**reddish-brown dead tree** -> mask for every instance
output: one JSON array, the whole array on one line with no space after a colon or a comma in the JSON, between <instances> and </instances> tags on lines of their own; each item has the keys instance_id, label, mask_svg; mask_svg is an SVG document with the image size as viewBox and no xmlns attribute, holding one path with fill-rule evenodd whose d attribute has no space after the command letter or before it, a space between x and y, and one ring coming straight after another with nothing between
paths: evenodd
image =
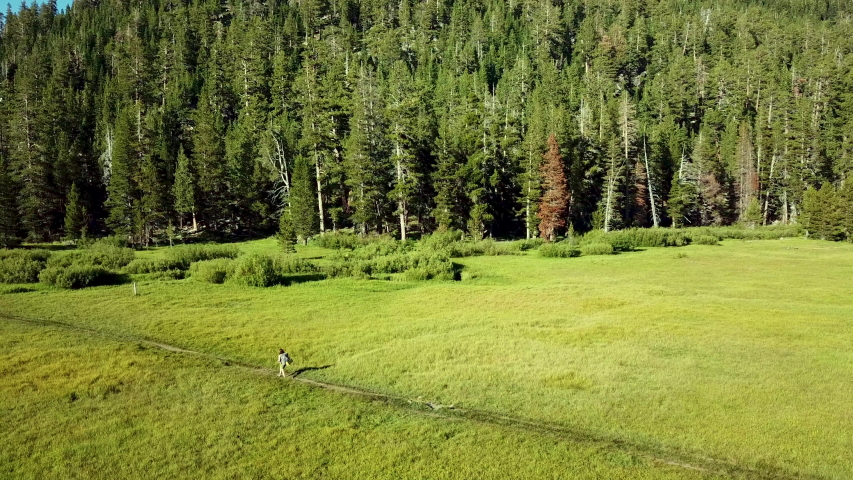
<instances>
[{"instance_id":1,"label":"reddish-brown dead tree","mask_svg":"<svg viewBox=\"0 0 853 480\"><path fill-rule=\"evenodd\" d=\"M544 161L540 168L543 181L542 186L543 194L541 198L537 215L540 220L539 228L541 237L547 241L553 241L556 236L557 230L566 226L566 220L565 216L569 197L563 162L555 135L551 134L548 140L548 151L544 156Z\"/></svg>"}]
</instances>

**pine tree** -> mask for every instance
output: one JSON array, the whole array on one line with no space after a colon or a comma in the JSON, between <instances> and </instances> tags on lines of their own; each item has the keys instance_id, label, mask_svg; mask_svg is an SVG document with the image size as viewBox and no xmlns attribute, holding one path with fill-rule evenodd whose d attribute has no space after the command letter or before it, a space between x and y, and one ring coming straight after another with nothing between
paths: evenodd
<instances>
[{"instance_id":1,"label":"pine tree","mask_svg":"<svg viewBox=\"0 0 853 480\"><path fill-rule=\"evenodd\" d=\"M184 215L192 214L193 231L197 231L195 189L195 176L191 169L189 158L185 154L183 148L181 148L178 157L177 166L175 171L173 189L173 194L175 201L174 209L180 216L180 226L183 228Z\"/></svg>"},{"instance_id":2,"label":"pine tree","mask_svg":"<svg viewBox=\"0 0 853 480\"><path fill-rule=\"evenodd\" d=\"M694 183L682 180L676 171L672 184L667 205L667 212L672 221L672 226L678 228L696 225L697 207L697 193Z\"/></svg>"},{"instance_id":3,"label":"pine tree","mask_svg":"<svg viewBox=\"0 0 853 480\"><path fill-rule=\"evenodd\" d=\"M285 253L295 253L296 251L295 246L297 241L297 237L292 214L290 208L283 208L279 221L279 229L276 237L280 246Z\"/></svg>"},{"instance_id":4,"label":"pine tree","mask_svg":"<svg viewBox=\"0 0 853 480\"><path fill-rule=\"evenodd\" d=\"M21 240L19 234L20 227L15 195L16 187L9 174L5 163L0 156L0 248L13 248L19 245Z\"/></svg>"},{"instance_id":5,"label":"pine tree","mask_svg":"<svg viewBox=\"0 0 853 480\"><path fill-rule=\"evenodd\" d=\"M293 183L290 194L288 211L291 213L293 229L298 238L307 244L308 240L318 232L318 225L315 185L309 161L300 155L294 162Z\"/></svg>"},{"instance_id":6,"label":"pine tree","mask_svg":"<svg viewBox=\"0 0 853 480\"><path fill-rule=\"evenodd\" d=\"M542 238L547 241L555 241L557 230L566 227L566 210L568 202L568 193L563 161L559 151L559 145L554 134L551 134L548 139L548 151L544 156L544 162L541 167L542 183L543 194L539 204L538 215L540 220L539 229Z\"/></svg>"},{"instance_id":7,"label":"pine tree","mask_svg":"<svg viewBox=\"0 0 853 480\"><path fill-rule=\"evenodd\" d=\"M65 235L67 239L75 241L85 237L88 220L86 210L82 204L76 184L73 184L66 203L66 212L64 221L65 229Z\"/></svg>"},{"instance_id":8,"label":"pine tree","mask_svg":"<svg viewBox=\"0 0 853 480\"><path fill-rule=\"evenodd\" d=\"M192 140L193 145L192 162L193 169L197 175L197 196L196 201L202 222L207 226L215 229L223 216L226 208L226 184L224 136L225 132L222 113L215 99L214 86L205 84L198 102L198 107L194 114L194 125Z\"/></svg>"},{"instance_id":9,"label":"pine tree","mask_svg":"<svg viewBox=\"0 0 853 480\"><path fill-rule=\"evenodd\" d=\"M125 108L118 115L116 122L107 189L108 196L105 205L109 211L106 224L116 233L120 235L132 235L138 231L138 186L135 180L135 175L141 166L137 162L135 137L134 132L134 116L131 108Z\"/></svg>"},{"instance_id":10,"label":"pine tree","mask_svg":"<svg viewBox=\"0 0 853 480\"><path fill-rule=\"evenodd\" d=\"M841 190L841 204L843 215L843 224L846 234L848 242L853 242L853 181L847 179L844 184L843 188Z\"/></svg>"},{"instance_id":11,"label":"pine tree","mask_svg":"<svg viewBox=\"0 0 853 480\"><path fill-rule=\"evenodd\" d=\"M800 219L809 234L821 239L837 241L845 238L845 230L844 226L846 213L843 209L844 205L843 199L832 185L825 182L819 190L811 188L804 193L802 214Z\"/></svg>"},{"instance_id":12,"label":"pine tree","mask_svg":"<svg viewBox=\"0 0 853 480\"><path fill-rule=\"evenodd\" d=\"M393 66L390 75L390 97L387 104L389 127L388 138L391 148L391 159L394 169L394 187L389 194L390 199L396 202L400 228L400 239L406 241L410 206L414 199L420 179L416 163L416 137L419 97L415 91L414 78L410 75L407 64L399 60Z\"/></svg>"}]
</instances>

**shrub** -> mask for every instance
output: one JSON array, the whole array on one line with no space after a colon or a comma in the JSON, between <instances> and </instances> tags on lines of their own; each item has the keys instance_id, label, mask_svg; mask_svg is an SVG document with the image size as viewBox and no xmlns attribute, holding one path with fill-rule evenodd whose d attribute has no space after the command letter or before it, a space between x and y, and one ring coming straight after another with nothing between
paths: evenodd
<instances>
[{"instance_id":1,"label":"shrub","mask_svg":"<svg viewBox=\"0 0 853 480\"><path fill-rule=\"evenodd\" d=\"M338 260L326 264L321 267L321 271L329 278L340 278L353 276L353 269L351 264L345 261Z\"/></svg>"},{"instance_id":2,"label":"shrub","mask_svg":"<svg viewBox=\"0 0 853 480\"><path fill-rule=\"evenodd\" d=\"M182 270L174 269L166 270L153 272L149 277L152 280L180 280L185 278L186 272Z\"/></svg>"},{"instance_id":3,"label":"shrub","mask_svg":"<svg viewBox=\"0 0 853 480\"><path fill-rule=\"evenodd\" d=\"M583 255L610 255L615 253L614 247L608 243L593 243L591 244L587 244L580 247L580 250Z\"/></svg>"},{"instance_id":4,"label":"shrub","mask_svg":"<svg viewBox=\"0 0 853 480\"><path fill-rule=\"evenodd\" d=\"M441 279L452 280L457 277L458 266L452 263L446 251L415 251L371 258L349 258L342 256L336 258L323 266L321 270L330 278L352 277L357 278L368 278L372 276L382 276L399 273L404 273L402 278L416 280Z\"/></svg>"},{"instance_id":5,"label":"shrub","mask_svg":"<svg viewBox=\"0 0 853 480\"><path fill-rule=\"evenodd\" d=\"M521 252L531 250L535 250L541 247L545 242L540 238L532 238L527 240L520 240L513 242L508 245L509 250L514 251Z\"/></svg>"},{"instance_id":6,"label":"shrub","mask_svg":"<svg viewBox=\"0 0 853 480\"><path fill-rule=\"evenodd\" d=\"M690 238L702 235L709 235L714 236L721 240L726 239L755 240L772 240L782 238L800 237L803 233L803 227L797 223L793 225L784 225L762 226L754 228L747 228L743 226L709 227L700 227L684 229L685 234Z\"/></svg>"},{"instance_id":7,"label":"shrub","mask_svg":"<svg viewBox=\"0 0 853 480\"><path fill-rule=\"evenodd\" d=\"M126 236L113 235L113 236L104 237L93 241L89 243L80 244L81 248L94 248L94 249L106 247L119 248L128 248L131 246Z\"/></svg>"},{"instance_id":8,"label":"shrub","mask_svg":"<svg viewBox=\"0 0 853 480\"><path fill-rule=\"evenodd\" d=\"M434 250L438 250L446 248L455 243L462 241L463 233L457 230L449 230L442 232L437 232L430 235L424 236L420 243L421 243L421 248Z\"/></svg>"},{"instance_id":9,"label":"shrub","mask_svg":"<svg viewBox=\"0 0 853 480\"><path fill-rule=\"evenodd\" d=\"M719 240L718 237L711 235L696 235L691 238L691 243L698 245L718 245Z\"/></svg>"},{"instance_id":10,"label":"shrub","mask_svg":"<svg viewBox=\"0 0 853 480\"><path fill-rule=\"evenodd\" d=\"M237 247L229 245L183 245L167 249L165 253L165 259L173 263L175 268L184 269L189 269L190 265L196 262L222 258L227 259L234 259L238 257L240 252Z\"/></svg>"},{"instance_id":11,"label":"shrub","mask_svg":"<svg viewBox=\"0 0 853 480\"><path fill-rule=\"evenodd\" d=\"M115 275L104 268L99 266L80 264L76 264L66 267L50 267L43 270L39 276L39 281L47 285L60 288L71 289L76 289L100 285L106 285L115 282Z\"/></svg>"},{"instance_id":12,"label":"shrub","mask_svg":"<svg viewBox=\"0 0 853 480\"><path fill-rule=\"evenodd\" d=\"M136 259L123 268L125 273L134 274L146 274L158 272L164 272L174 270L181 270L183 266L183 263L174 260L162 259Z\"/></svg>"},{"instance_id":13,"label":"shrub","mask_svg":"<svg viewBox=\"0 0 853 480\"><path fill-rule=\"evenodd\" d=\"M201 261L193 263L189 269L189 273L192 278L201 281L216 284L221 284L225 282L228 277L229 273L233 268L234 261L230 259L225 259L222 258L218 259Z\"/></svg>"},{"instance_id":14,"label":"shrub","mask_svg":"<svg viewBox=\"0 0 853 480\"><path fill-rule=\"evenodd\" d=\"M233 281L244 285L258 287L266 287L271 286L279 281L279 277L276 272L275 263L269 255L252 254L243 257L235 263L233 271L229 277L229 281Z\"/></svg>"},{"instance_id":15,"label":"shrub","mask_svg":"<svg viewBox=\"0 0 853 480\"><path fill-rule=\"evenodd\" d=\"M105 244L96 244L90 247L60 255L53 255L48 262L48 267L61 267L65 268L75 265L82 265L97 266L112 270L118 270L132 262L135 258L135 252L129 248L117 247Z\"/></svg>"},{"instance_id":16,"label":"shrub","mask_svg":"<svg viewBox=\"0 0 853 480\"><path fill-rule=\"evenodd\" d=\"M430 242L421 245L421 250L446 252L449 257L455 258L459 258L484 255L489 256L510 255L517 254L520 250L511 246L511 244L497 242L492 239L485 239L477 241L459 241L447 243L448 242Z\"/></svg>"},{"instance_id":17,"label":"shrub","mask_svg":"<svg viewBox=\"0 0 853 480\"><path fill-rule=\"evenodd\" d=\"M402 242L389 237L377 237L377 239L355 251L360 258L373 258L397 254L409 251L413 249L414 243L410 241Z\"/></svg>"},{"instance_id":18,"label":"shrub","mask_svg":"<svg viewBox=\"0 0 853 480\"><path fill-rule=\"evenodd\" d=\"M34 283L38 282L38 275L46 267L46 262L50 256L50 252L42 250L2 250L0 253L0 283L6 283L10 284L19 283Z\"/></svg>"},{"instance_id":19,"label":"shrub","mask_svg":"<svg viewBox=\"0 0 853 480\"><path fill-rule=\"evenodd\" d=\"M312 243L316 246L329 249L349 249L351 250L367 244L370 241L366 238L358 236L351 232L344 231L326 233L313 239Z\"/></svg>"},{"instance_id":20,"label":"shrub","mask_svg":"<svg viewBox=\"0 0 853 480\"><path fill-rule=\"evenodd\" d=\"M580 256L581 252L576 246L569 242L562 242L558 243L553 243L543 244L539 249L539 254L544 257L557 258L571 258Z\"/></svg>"},{"instance_id":21,"label":"shrub","mask_svg":"<svg viewBox=\"0 0 853 480\"><path fill-rule=\"evenodd\" d=\"M667 247L674 247L683 246L689 243L685 237L683 231L679 230L659 228L634 228L630 229L608 233L608 238L616 249L618 243L625 245L631 244L632 248Z\"/></svg>"},{"instance_id":22,"label":"shrub","mask_svg":"<svg viewBox=\"0 0 853 480\"><path fill-rule=\"evenodd\" d=\"M316 273L320 270L316 265L308 261L291 256L281 255L274 258L274 266L276 273L280 276Z\"/></svg>"}]
</instances>

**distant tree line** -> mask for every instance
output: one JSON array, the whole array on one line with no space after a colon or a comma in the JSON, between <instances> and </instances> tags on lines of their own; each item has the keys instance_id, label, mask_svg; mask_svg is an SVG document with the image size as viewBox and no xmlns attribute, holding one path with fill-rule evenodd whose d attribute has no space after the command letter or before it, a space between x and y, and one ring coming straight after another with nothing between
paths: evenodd
<instances>
[{"instance_id":1,"label":"distant tree line","mask_svg":"<svg viewBox=\"0 0 853 480\"><path fill-rule=\"evenodd\" d=\"M826 238L844 237L850 219L819 220L827 208L814 206L848 201L853 157L853 5L842 0L243 0L77 0L66 13L57 13L55 1L0 16L0 245L115 233L142 244L177 228L223 235L264 235L279 230L300 239L342 228L399 235L457 228L475 237L555 237L568 231L633 227L822 222L840 226Z\"/></svg>"}]
</instances>

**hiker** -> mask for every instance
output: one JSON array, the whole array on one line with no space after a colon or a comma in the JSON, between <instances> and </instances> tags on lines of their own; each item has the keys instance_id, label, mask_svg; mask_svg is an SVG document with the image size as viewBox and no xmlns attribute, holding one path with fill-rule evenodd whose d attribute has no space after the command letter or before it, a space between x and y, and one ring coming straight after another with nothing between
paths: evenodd
<instances>
[{"instance_id":1,"label":"hiker","mask_svg":"<svg viewBox=\"0 0 853 480\"><path fill-rule=\"evenodd\" d=\"M285 368L287 365L291 363L291 359L288 354L281 348L278 357L278 361L280 365L280 369L279 374L280 377L286 377Z\"/></svg>"}]
</instances>

